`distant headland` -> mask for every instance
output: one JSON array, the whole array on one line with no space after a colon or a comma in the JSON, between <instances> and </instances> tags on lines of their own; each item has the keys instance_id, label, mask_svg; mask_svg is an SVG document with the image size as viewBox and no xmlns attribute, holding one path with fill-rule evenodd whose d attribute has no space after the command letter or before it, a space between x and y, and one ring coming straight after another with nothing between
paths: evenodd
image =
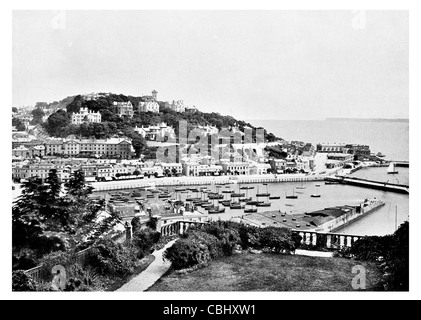
<instances>
[{"instance_id":1,"label":"distant headland","mask_svg":"<svg viewBox=\"0 0 421 320\"><path fill-rule=\"evenodd\" d=\"M390 119L382 118L326 118L325 121L342 121L351 122L349 121L358 122L409 122L409 119L401 118Z\"/></svg>"}]
</instances>

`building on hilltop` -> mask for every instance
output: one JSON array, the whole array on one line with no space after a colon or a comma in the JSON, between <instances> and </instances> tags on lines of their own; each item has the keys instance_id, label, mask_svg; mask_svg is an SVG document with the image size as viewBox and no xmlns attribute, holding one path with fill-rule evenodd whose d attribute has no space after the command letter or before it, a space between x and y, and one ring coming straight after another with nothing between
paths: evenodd
<instances>
[{"instance_id":1,"label":"building on hilltop","mask_svg":"<svg viewBox=\"0 0 421 320\"><path fill-rule=\"evenodd\" d=\"M121 118L122 116L133 117L134 113L133 106L130 101L128 102L113 102L113 104L116 108L118 114Z\"/></svg>"},{"instance_id":2,"label":"building on hilltop","mask_svg":"<svg viewBox=\"0 0 421 320\"><path fill-rule=\"evenodd\" d=\"M79 113L73 113L71 117L71 123L77 125L79 125L85 122L92 123L100 123L101 121L101 114L98 112L94 112L85 107L84 107L80 109Z\"/></svg>"},{"instance_id":3,"label":"building on hilltop","mask_svg":"<svg viewBox=\"0 0 421 320\"><path fill-rule=\"evenodd\" d=\"M178 101L173 100L173 101L169 107L172 110L176 112L185 112L186 108L184 104L183 100L176 100Z\"/></svg>"},{"instance_id":4,"label":"building on hilltop","mask_svg":"<svg viewBox=\"0 0 421 320\"><path fill-rule=\"evenodd\" d=\"M155 100L151 100L149 101L143 101L145 102L140 101L138 107L138 111L141 112L148 112L159 113L159 105Z\"/></svg>"}]
</instances>

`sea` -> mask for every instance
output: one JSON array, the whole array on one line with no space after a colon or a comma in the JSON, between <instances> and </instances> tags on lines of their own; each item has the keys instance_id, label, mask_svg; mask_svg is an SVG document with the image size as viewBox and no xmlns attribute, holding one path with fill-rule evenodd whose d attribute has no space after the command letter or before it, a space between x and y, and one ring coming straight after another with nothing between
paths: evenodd
<instances>
[{"instance_id":1,"label":"sea","mask_svg":"<svg viewBox=\"0 0 421 320\"><path fill-rule=\"evenodd\" d=\"M409 219L409 195L370 189L347 185L326 185L323 181L302 183L293 182L261 184L250 184L254 189L239 191L240 185L232 184L220 188L229 188L239 192L246 192L246 196L255 198L257 192L268 192L272 195L279 195L281 199L271 200L271 207L258 207L258 213L269 211L281 211L287 214L301 214L318 210L328 207L348 205L356 205L368 198L382 199L386 204L371 213L337 231L339 233L363 236L368 235L381 235L392 234L400 224ZM372 152L380 152L386 155L385 159L398 160L409 160L409 122L347 121L342 120L338 121L272 120L248 120L251 124L263 127L277 136L287 140L297 140L316 144L321 142L366 144L370 146ZM409 168L398 167L398 174L391 175L387 173L387 167L363 168L353 173L353 176L380 181L397 183L409 185ZM226 220L244 215L243 210L226 208L224 213L210 215L215 220L221 219ZM165 205L165 200L156 199L150 207L158 213ZM201 194L189 193L189 195L180 193L177 197L184 201L187 196L197 197ZM286 195L294 194L299 197L296 199L287 199ZM320 194L320 198L310 197L314 193ZM217 186L208 186L214 191L218 191ZM207 213L200 206L197 210ZM169 188L171 192L175 188Z\"/></svg>"},{"instance_id":2,"label":"sea","mask_svg":"<svg viewBox=\"0 0 421 320\"><path fill-rule=\"evenodd\" d=\"M277 136L289 141L294 140L309 142L313 144L322 143L348 143L369 145L372 152L380 152L385 155L385 159L407 161L409 160L409 121L350 120L256 120L248 121L253 125L263 127ZM360 235L383 235L393 233L400 224L409 219L409 195L386 192L351 186L329 185L323 185L322 189L325 194L320 198L309 199L305 197L305 203L298 202L294 205L294 209L302 211L335 205L350 204L363 198L376 197L385 201L385 205L372 213L340 230L340 233ZM409 185L409 168L398 167L399 173L394 175L387 174L387 168L383 167L361 169L352 174L353 176L380 181L404 184ZM317 204L316 199L321 201Z\"/></svg>"}]
</instances>

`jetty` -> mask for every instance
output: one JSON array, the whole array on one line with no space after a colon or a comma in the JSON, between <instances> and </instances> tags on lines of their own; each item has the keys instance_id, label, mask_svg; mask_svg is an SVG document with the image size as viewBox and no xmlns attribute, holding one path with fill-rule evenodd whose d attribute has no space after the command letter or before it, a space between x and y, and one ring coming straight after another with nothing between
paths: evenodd
<instances>
[{"instance_id":1,"label":"jetty","mask_svg":"<svg viewBox=\"0 0 421 320\"><path fill-rule=\"evenodd\" d=\"M332 177L325 177L326 182L351 185L355 186L368 188L381 190L391 192L401 193L405 194L409 194L409 185L398 184L365 179L339 175Z\"/></svg>"}]
</instances>

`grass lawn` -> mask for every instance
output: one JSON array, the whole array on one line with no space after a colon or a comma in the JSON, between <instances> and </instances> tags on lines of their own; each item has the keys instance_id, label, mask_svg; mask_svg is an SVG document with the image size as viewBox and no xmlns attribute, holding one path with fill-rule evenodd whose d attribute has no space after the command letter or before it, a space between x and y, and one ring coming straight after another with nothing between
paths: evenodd
<instances>
[{"instance_id":1,"label":"grass lawn","mask_svg":"<svg viewBox=\"0 0 421 320\"><path fill-rule=\"evenodd\" d=\"M356 261L340 258L324 258L293 255L267 254L255 254L245 253L229 257L225 257L211 262L207 267L184 274L178 274L172 271L155 283L148 291L354 291L351 285L352 279L357 275L352 273L352 266L361 265L366 268L366 291L373 291L377 289L382 275L374 263Z\"/></svg>"}]
</instances>

